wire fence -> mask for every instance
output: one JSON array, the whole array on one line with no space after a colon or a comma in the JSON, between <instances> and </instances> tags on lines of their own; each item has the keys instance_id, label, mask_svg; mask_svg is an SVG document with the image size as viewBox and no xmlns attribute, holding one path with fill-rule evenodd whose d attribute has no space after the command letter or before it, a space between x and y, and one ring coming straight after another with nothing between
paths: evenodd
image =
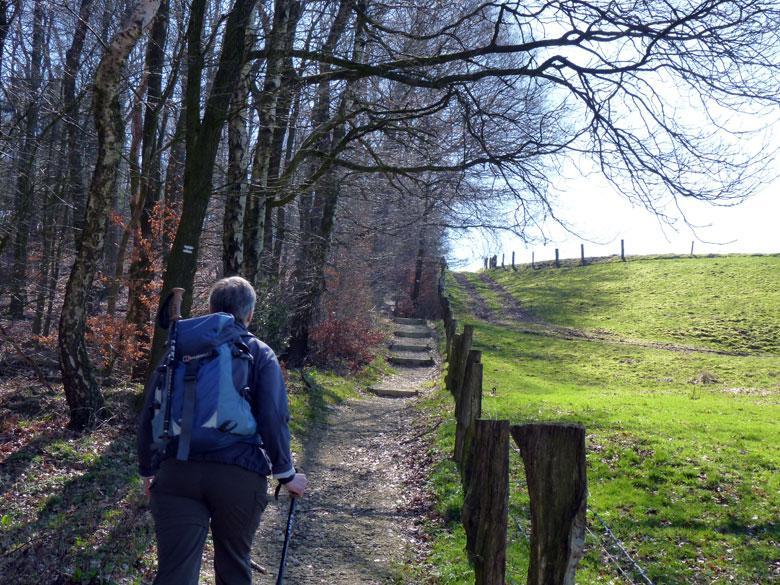
<instances>
[{"instance_id":1,"label":"wire fence","mask_svg":"<svg viewBox=\"0 0 780 585\"><path fill-rule=\"evenodd\" d=\"M630 555L621 541L598 513L592 509L588 509L603 529L603 534L597 533L588 526L586 530L599 546L607 562L614 567L621 578L631 585L654 585L653 581L649 578L645 569ZM522 522L517 515L510 512L509 516L514 524L517 535L523 542L530 542L529 534L523 527ZM515 585L518 583L511 577L507 575L507 580L510 585Z\"/></svg>"}]
</instances>

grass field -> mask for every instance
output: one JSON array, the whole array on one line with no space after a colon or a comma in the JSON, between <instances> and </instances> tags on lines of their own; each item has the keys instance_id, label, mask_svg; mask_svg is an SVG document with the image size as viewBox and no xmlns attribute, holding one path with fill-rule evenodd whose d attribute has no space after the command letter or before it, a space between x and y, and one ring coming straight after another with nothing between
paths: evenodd
<instances>
[{"instance_id":1,"label":"grass field","mask_svg":"<svg viewBox=\"0 0 780 585\"><path fill-rule=\"evenodd\" d=\"M645 259L557 269L504 271L465 275L473 290L468 292L451 278L447 284L458 319L476 323L475 348L483 351L484 375L483 416L521 421L573 421L587 426L589 508L603 518L655 583L780 583L780 256L736 257ZM520 584L527 570L527 544L515 528L528 528L527 500L521 463L514 461L511 484L509 576ZM469 572L462 560L462 533L457 529L438 534L434 557L444 583L467 583ZM607 560L599 536L588 535L588 554L579 567L578 583L627 582ZM455 519L460 497L451 464L444 462L434 478L442 514ZM532 324L509 320L504 288L531 315ZM439 446L446 450L453 439L451 424L439 436ZM489 319L477 320L472 315L479 302L493 313ZM452 408L444 396L429 408ZM596 535L601 533L592 512L588 520ZM563 335L558 325L575 330L581 335Z\"/></svg>"}]
</instances>

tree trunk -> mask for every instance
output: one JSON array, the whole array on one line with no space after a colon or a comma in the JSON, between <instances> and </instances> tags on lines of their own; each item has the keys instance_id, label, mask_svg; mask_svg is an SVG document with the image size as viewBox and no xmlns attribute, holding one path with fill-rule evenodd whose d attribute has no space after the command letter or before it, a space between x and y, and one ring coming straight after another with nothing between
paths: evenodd
<instances>
[{"instance_id":1,"label":"tree trunk","mask_svg":"<svg viewBox=\"0 0 780 585\"><path fill-rule=\"evenodd\" d=\"M420 312L419 301L421 290L423 267L423 263L425 252L425 242L426 218L424 214L419 234L417 251L415 265L414 281L411 296L411 300L413 307L414 317L421 317Z\"/></svg>"},{"instance_id":2,"label":"tree trunk","mask_svg":"<svg viewBox=\"0 0 780 585\"><path fill-rule=\"evenodd\" d=\"M247 199L243 238L243 254L242 273L252 284L258 284L266 234L265 227L268 211L268 199L271 193L269 182L272 178L274 160L277 174L282 154L281 142L273 140L278 127L284 129L287 116L289 112L290 98L283 99L283 93L289 94L289 89L282 89L289 51L292 47L301 6L299 1L275 0L273 27L268 44L267 71L262 92L258 97L259 129L258 141L253 159L251 183Z\"/></svg>"},{"instance_id":3,"label":"tree trunk","mask_svg":"<svg viewBox=\"0 0 780 585\"><path fill-rule=\"evenodd\" d=\"M246 202L246 190L244 185L247 173L247 152L249 148L248 125L247 119L251 63L246 60L232 98L228 124L228 160L226 198L223 221L223 276L232 276L240 273L243 256L243 230ZM246 36L247 50L254 45L255 35L248 31Z\"/></svg>"},{"instance_id":4,"label":"tree trunk","mask_svg":"<svg viewBox=\"0 0 780 585\"><path fill-rule=\"evenodd\" d=\"M574 585L576 567L584 552L587 492L585 450L585 430L582 426L570 424L535 423L511 427L511 433L519 448L524 463L530 499L531 523L531 555L527 585Z\"/></svg>"},{"instance_id":5,"label":"tree trunk","mask_svg":"<svg viewBox=\"0 0 780 585\"><path fill-rule=\"evenodd\" d=\"M218 69L215 76L202 120L200 114L201 76L203 65L201 46L205 0L193 0L188 32L188 64L186 100L186 159L184 172L181 216L169 256L161 293L162 299L175 287L185 288L182 312L188 315L192 302L192 291L204 218L211 196L214 165L222 129L226 118L231 96L238 80L244 59L246 31L256 0L236 0L227 20ZM164 332L158 328L154 337L151 363L156 363L162 353L165 337Z\"/></svg>"},{"instance_id":6,"label":"tree trunk","mask_svg":"<svg viewBox=\"0 0 780 585\"><path fill-rule=\"evenodd\" d=\"M17 8L9 15L8 11L9 5L13 5L13 1L9 4L8 0L0 0L0 74L2 73L2 69L4 49L4 42L12 21L19 9Z\"/></svg>"},{"instance_id":7,"label":"tree trunk","mask_svg":"<svg viewBox=\"0 0 780 585\"><path fill-rule=\"evenodd\" d=\"M172 225L174 217L179 218L183 187L183 179L185 155L185 141L184 137L186 118L186 109L183 105L178 116L165 173L163 223L161 241L163 261L166 265L172 242L172 236L178 225ZM186 73L181 78L182 87L186 87Z\"/></svg>"},{"instance_id":8,"label":"tree trunk","mask_svg":"<svg viewBox=\"0 0 780 585\"><path fill-rule=\"evenodd\" d=\"M94 91L94 103L95 121L98 139L98 155L89 190L84 228L79 241L76 257L66 288L65 297L59 325L59 353L66 398L70 412L69 427L78 430L90 428L102 415L104 401L95 378L85 343L87 294L92 285L97 265L103 251L108 207L121 155L121 126L119 100L120 79L127 57L156 13L161 0L140 0L107 47L95 74Z\"/></svg>"},{"instance_id":9,"label":"tree trunk","mask_svg":"<svg viewBox=\"0 0 780 585\"><path fill-rule=\"evenodd\" d=\"M146 91L148 78L144 77L134 93L135 97L131 113L131 140L129 154L127 158L130 178L129 192L130 196L130 217L122 230L116 254L113 278L108 286L107 301L107 312L110 316L115 313L120 286L124 275L125 258L130 239L140 221L143 208L142 194L140 190L141 174L141 168L138 161L142 143L143 133L142 110L144 95ZM109 222L109 230L115 229L113 222ZM113 204L112 208L117 209Z\"/></svg>"},{"instance_id":10,"label":"tree trunk","mask_svg":"<svg viewBox=\"0 0 780 585\"><path fill-rule=\"evenodd\" d=\"M42 0L36 0L33 9L32 44L30 55L30 72L27 88L27 99L25 132L20 155L20 160L15 199L15 219L16 229L14 241L14 254L11 281L11 297L8 315L13 319L22 319L27 302L27 259L31 212L33 208L35 165L37 146L37 133L40 104L38 93L40 89L44 34L43 26L44 9Z\"/></svg>"},{"instance_id":11,"label":"tree trunk","mask_svg":"<svg viewBox=\"0 0 780 585\"><path fill-rule=\"evenodd\" d=\"M151 29L146 55L147 85L147 95L142 134L141 165L139 197L140 214L134 240L132 259L128 275L128 300L127 321L135 326L142 343L148 344L150 340L147 331L147 325L151 317L149 288L154 276L153 267L152 216L160 197L161 183L160 172L161 162L158 135L159 117L163 106L162 99L162 73L165 57L165 47L167 38L169 11L169 0L162 0L160 7Z\"/></svg>"},{"instance_id":12,"label":"tree trunk","mask_svg":"<svg viewBox=\"0 0 780 585\"><path fill-rule=\"evenodd\" d=\"M72 222L74 230L74 241L77 241L82 230L85 211L85 200L82 176L82 146L79 141L80 127L79 121L80 117L76 101L76 75L80 67L80 60L85 40L90 10L94 0L82 0L80 6L71 45L66 54L63 84L63 107L66 115L68 175L67 180L67 199L72 205Z\"/></svg>"},{"instance_id":13,"label":"tree trunk","mask_svg":"<svg viewBox=\"0 0 780 585\"><path fill-rule=\"evenodd\" d=\"M44 329L47 299L50 295L51 274L55 269L54 260L59 220L64 209L60 202L62 198L62 179L65 168L64 159L60 156L55 159L54 152L56 147L63 150L61 123L56 123L53 128L49 143L46 161L47 174L41 224L42 250L39 271L37 296L32 331L34 335L40 335Z\"/></svg>"},{"instance_id":14,"label":"tree trunk","mask_svg":"<svg viewBox=\"0 0 780 585\"><path fill-rule=\"evenodd\" d=\"M291 332L288 351L288 363L294 367L302 364L309 350L309 334L315 318L319 300L324 290L324 265L328 255L339 192L334 170L330 169L319 180L310 206L303 206L301 242L295 270L293 297L294 307L290 326ZM352 6L348 0L343 0L321 51L325 55L332 54L336 44L346 28ZM312 113L312 126L316 129L326 127L331 103L330 83L326 80L319 84L315 106ZM318 140L317 149L323 153L329 153L334 145L338 143L345 130L343 124L335 124L333 131L323 133ZM362 56L359 39L362 33L359 17L356 28L353 60L362 61ZM347 109L348 95L352 88L346 87L337 115ZM331 70L324 62L320 67L321 74Z\"/></svg>"}]
</instances>

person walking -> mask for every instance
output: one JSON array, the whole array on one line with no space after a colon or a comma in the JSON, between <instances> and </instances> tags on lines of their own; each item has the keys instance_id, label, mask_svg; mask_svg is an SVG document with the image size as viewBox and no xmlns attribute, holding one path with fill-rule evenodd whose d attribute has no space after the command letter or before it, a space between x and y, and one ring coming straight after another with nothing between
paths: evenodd
<instances>
[{"instance_id":1,"label":"person walking","mask_svg":"<svg viewBox=\"0 0 780 585\"><path fill-rule=\"evenodd\" d=\"M267 476L271 475L283 485L293 498L304 496L308 483L306 476L295 471L290 451L289 414L287 395L282 372L274 352L247 330L254 311L256 296L251 284L240 276L219 279L212 287L209 297L210 312L234 316L229 325L237 329L237 335L251 356L246 395L257 428L252 434L240 435L220 434L228 439L206 449L193 440L192 446L179 445L181 435L176 434L160 448L155 446L154 428L156 412L160 410L161 369L157 368L148 385L138 429L138 468L149 495L157 542L158 570L154 583L158 585L197 585L204 543L210 527L214 545L214 567L217 585L237 585L252 584L250 553L253 538L267 503ZM185 356L185 363L202 356Z\"/></svg>"}]
</instances>

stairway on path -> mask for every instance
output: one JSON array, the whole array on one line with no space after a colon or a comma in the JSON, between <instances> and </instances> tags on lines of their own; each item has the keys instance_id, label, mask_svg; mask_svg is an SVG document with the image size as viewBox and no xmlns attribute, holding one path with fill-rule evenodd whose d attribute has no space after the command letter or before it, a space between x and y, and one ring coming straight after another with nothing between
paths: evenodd
<instances>
[{"instance_id":1,"label":"stairway on path","mask_svg":"<svg viewBox=\"0 0 780 585\"><path fill-rule=\"evenodd\" d=\"M433 333L424 319L402 318L395 318L393 321L395 326L393 343L391 343L389 361L399 369L407 370L433 367L435 363L432 356L433 344ZM378 396L393 397L413 397L419 395L419 389L416 385L404 384L402 375L401 380L393 379L382 381L369 388L369 391Z\"/></svg>"}]
</instances>

